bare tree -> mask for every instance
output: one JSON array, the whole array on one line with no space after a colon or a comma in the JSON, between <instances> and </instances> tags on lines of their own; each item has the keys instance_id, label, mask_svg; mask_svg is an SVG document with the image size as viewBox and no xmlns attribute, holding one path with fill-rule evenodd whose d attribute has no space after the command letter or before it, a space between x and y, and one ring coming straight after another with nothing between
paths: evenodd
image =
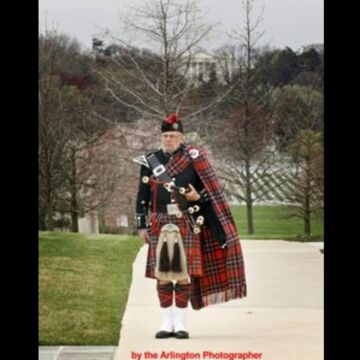
<instances>
[{"instance_id":1,"label":"bare tree","mask_svg":"<svg viewBox=\"0 0 360 360\"><path fill-rule=\"evenodd\" d=\"M235 44L229 44L222 46L216 50L214 58L217 60L219 74L225 83L229 86L234 83L236 74L238 70L239 64L237 50L238 50Z\"/></svg>"},{"instance_id":2,"label":"bare tree","mask_svg":"<svg viewBox=\"0 0 360 360\"><path fill-rule=\"evenodd\" d=\"M107 200L111 195L122 172L121 164L114 154L104 153L101 150L105 143L112 141L106 135L108 131L115 124L94 114L101 113L104 106L98 99L99 95L98 89L86 72L82 74L82 68L90 59L80 53L79 48L66 37L55 33L50 33L40 37L40 66L39 87L40 93L39 114L39 180L40 194L39 199L40 227L51 231L54 227L54 218L56 214L70 215L72 231L78 231L78 218L95 209Z\"/></svg>"},{"instance_id":3,"label":"bare tree","mask_svg":"<svg viewBox=\"0 0 360 360\"><path fill-rule=\"evenodd\" d=\"M217 124L219 135L215 137L212 143L212 149L217 155L216 167L219 173L220 178L224 180L225 188L227 194L246 204L247 209L248 229L249 234L254 233L254 229L252 215L252 207L255 202L263 200L269 194L282 187L288 178L279 176L289 171L290 163L283 160L285 156L278 153L274 144L274 132L275 128L271 115L265 112L260 112L257 108L256 113L251 106L251 122L245 126L245 118L243 109L233 110L227 115L222 124ZM275 181L273 176L275 174Z\"/></svg>"},{"instance_id":4,"label":"bare tree","mask_svg":"<svg viewBox=\"0 0 360 360\"><path fill-rule=\"evenodd\" d=\"M54 215L61 202L59 195L64 189L65 178L62 170L65 153L64 144L69 135L69 128L63 126L64 119L65 114L60 111L60 107L63 100L64 93L61 90L59 77L55 75L62 70L71 67L73 59L79 50L79 46L77 42L63 35L52 32L47 32L46 34L39 37L39 150L39 212L40 228L51 230L54 228Z\"/></svg>"},{"instance_id":5,"label":"bare tree","mask_svg":"<svg viewBox=\"0 0 360 360\"><path fill-rule=\"evenodd\" d=\"M136 230L136 224L133 212L135 205L136 195L138 188L138 181L137 177L138 167L132 160L134 156L143 154L159 145L160 140L158 135L160 131L158 121L142 120L141 121L131 122L119 125L110 132L115 135L120 134L121 141L112 142L110 146L106 146L103 150L117 157L117 168L121 169L121 177L117 183L116 189L108 201L99 206L99 218L102 231L111 232L118 232L121 230L117 222L117 218L122 215L127 217L128 227L127 231Z\"/></svg>"},{"instance_id":6,"label":"bare tree","mask_svg":"<svg viewBox=\"0 0 360 360\"><path fill-rule=\"evenodd\" d=\"M115 154L107 153L102 150L103 145L111 146L112 140L106 137L106 133L108 129L100 125L99 121L92 119L90 115L78 114L86 120L85 128L81 129L74 124L63 124L72 130L72 136L68 138L64 145L66 149L66 160L62 170L67 182L67 191L64 195L62 212L66 212L70 214L71 218L71 230L78 233L78 219L86 214L96 210L101 204L106 202L112 194L118 181L121 176L121 167L117 160ZM87 132L92 128L92 133Z\"/></svg>"},{"instance_id":7,"label":"bare tree","mask_svg":"<svg viewBox=\"0 0 360 360\"><path fill-rule=\"evenodd\" d=\"M150 0L141 8L131 7L131 11L122 18L125 29L124 33L131 34L146 43L152 50L152 55L148 57L147 64L142 63L137 55L139 51L128 39L111 36L122 45L118 56L107 57L112 66L104 67L99 73L105 83L107 89L119 103L123 104L143 118L162 119L172 111L180 112L184 121L221 102L231 90L223 94L210 104L195 109L192 103L187 101L195 91L196 87L188 78L190 68L192 64L193 57L202 41L203 41L214 27L203 22L203 15L199 7L199 1L191 0L184 1L172 0Z\"/></svg>"},{"instance_id":8,"label":"bare tree","mask_svg":"<svg viewBox=\"0 0 360 360\"><path fill-rule=\"evenodd\" d=\"M318 210L323 209L323 150L321 140L321 133L310 130L302 130L296 137L289 147L289 152L292 156L294 165L296 170L293 174L290 183L285 193L287 201L292 205L288 205L294 210L288 217L299 217L303 220L304 228L304 235L308 236L312 236L311 225L311 221L315 216L319 216Z\"/></svg>"},{"instance_id":9,"label":"bare tree","mask_svg":"<svg viewBox=\"0 0 360 360\"><path fill-rule=\"evenodd\" d=\"M245 16L244 25L240 31L234 30L230 35L236 42L234 47L220 49L219 56L222 60L228 79L237 85L228 100L228 111L224 114L223 119L214 124L212 132L219 134L213 143L214 148L222 160L218 169L223 179L227 182L243 189L242 193L236 190L230 193L246 204L248 234L254 234L253 207L254 202L281 185L281 181L273 184L267 175L282 164L275 147L273 112L271 100L274 89L270 86L264 87L259 69L255 67L259 49L256 45L264 33L258 30L262 19L261 15L253 20L253 4L255 0L242 0ZM237 61L236 71L230 78L229 65L234 64L234 57Z\"/></svg>"}]
</instances>

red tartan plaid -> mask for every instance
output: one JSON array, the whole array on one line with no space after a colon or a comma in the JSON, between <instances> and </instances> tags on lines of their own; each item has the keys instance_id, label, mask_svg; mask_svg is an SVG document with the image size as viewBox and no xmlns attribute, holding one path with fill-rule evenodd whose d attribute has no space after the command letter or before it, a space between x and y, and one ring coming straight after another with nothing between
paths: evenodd
<instances>
[{"instance_id":1,"label":"red tartan plaid","mask_svg":"<svg viewBox=\"0 0 360 360\"><path fill-rule=\"evenodd\" d=\"M232 299L246 297L247 289L243 256L239 236L229 207L224 196L222 187L210 163L206 157L204 151L199 151L199 156L193 159L188 152L193 148L187 145L186 151L174 154L165 166L168 174L172 177L185 170L192 163L208 193L211 203L224 231L227 246L222 250L218 239L213 238L208 227L204 225L200 236L192 233L185 223L177 222L185 218L178 219L174 216L173 222L183 229L184 233L183 237L188 259L191 282L191 290L190 299L193 309L197 310L209 305L228 301ZM153 277L153 271L155 267L155 253L157 234L151 234L150 239L146 276ZM167 222L166 215L162 214L161 226Z\"/></svg>"}]
</instances>

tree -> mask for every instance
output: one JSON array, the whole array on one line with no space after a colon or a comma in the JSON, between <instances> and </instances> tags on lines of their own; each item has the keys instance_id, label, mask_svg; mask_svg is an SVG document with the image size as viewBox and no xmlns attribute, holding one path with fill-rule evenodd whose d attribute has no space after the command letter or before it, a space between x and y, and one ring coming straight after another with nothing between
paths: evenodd
<instances>
[{"instance_id":1,"label":"tree","mask_svg":"<svg viewBox=\"0 0 360 360\"><path fill-rule=\"evenodd\" d=\"M54 214L59 205L59 199L58 194L63 190L64 178L62 170L62 162L65 156L62 140L67 137L67 129L61 126L60 121L54 119L62 115L57 111L58 99L58 88L55 78L42 79L40 86L39 131L39 211L40 229L45 230L45 229L52 230L54 226L53 222L54 218Z\"/></svg>"},{"instance_id":2,"label":"tree","mask_svg":"<svg viewBox=\"0 0 360 360\"><path fill-rule=\"evenodd\" d=\"M52 32L39 36L39 212L40 228L45 229L52 230L54 226L54 215L61 205L61 199L59 194L63 192L65 179L62 169L65 156L65 150L64 146L65 140L69 135L69 129L63 126L64 116L60 108L64 94L61 90L61 81L57 74L66 68L71 68L78 54L79 48L79 44L75 41L63 35Z\"/></svg>"},{"instance_id":3,"label":"tree","mask_svg":"<svg viewBox=\"0 0 360 360\"><path fill-rule=\"evenodd\" d=\"M298 61L299 67L304 68L309 71L316 71L319 67L320 66L322 61L321 62L320 54L313 48L312 48L307 51L301 53L298 57Z\"/></svg>"},{"instance_id":4,"label":"tree","mask_svg":"<svg viewBox=\"0 0 360 360\"><path fill-rule=\"evenodd\" d=\"M323 208L323 101L321 93L309 87L295 86L287 86L277 92L275 100L275 115L278 138L278 147L280 151L289 155L296 171L293 173L291 185L288 189L287 196L288 200L294 204L296 211L295 215L301 217L304 222L304 231L305 235L311 235L311 215L317 210Z\"/></svg>"},{"instance_id":5,"label":"tree","mask_svg":"<svg viewBox=\"0 0 360 360\"><path fill-rule=\"evenodd\" d=\"M228 93L222 94L215 101L200 108L195 108L194 103L189 99L196 89L193 83L187 79L194 53L201 42L210 32L213 26L205 24L202 19L203 15L198 7L198 1L153 0L145 3L143 8L134 8L123 19L126 32L138 37L145 41L152 50L140 50L125 39L114 38L122 45L115 56L103 56L111 65L98 72L105 84L106 88L117 101L133 111L139 117L155 119L162 119L172 111L181 112L181 117L184 121L219 103Z\"/></svg>"},{"instance_id":6,"label":"tree","mask_svg":"<svg viewBox=\"0 0 360 360\"><path fill-rule=\"evenodd\" d=\"M314 90L322 91L323 85L323 57L313 48L298 55L298 63L300 69L297 76L295 76L291 82L292 84L296 84L304 86L311 86Z\"/></svg>"},{"instance_id":7,"label":"tree","mask_svg":"<svg viewBox=\"0 0 360 360\"><path fill-rule=\"evenodd\" d=\"M213 142L213 148L222 160L218 170L224 180L243 189L243 194L237 191L231 193L246 204L248 234L255 233L253 217L253 202L280 183L262 187L256 195L254 190L257 182L261 179L267 184L267 173L280 163L274 147L274 123L272 117L271 99L273 90L273 86L268 86L260 71L260 67L256 67L256 60L258 56L256 45L264 32L257 31L262 18L259 16L254 23L252 13L254 0L244 0L243 5L245 13L245 24L242 31L233 33L238 46L233 53L238 61L236 73L231 77L236 85L231 95L227 100L228 108L224 115L222 120L217 121L212 128ZM227 59L233 58L232 54L228 54ZM215 132L219 135L214 137Z\"/></svg>"},{"instance_id":8,"label":"tree","mask_svg":"<svg viewBox=\"0 0 360 360\"><path fill-rule=\"evenodd\" d=\"M277 148L282 152L287 152L288 145L295 140L300 131L308 129L321 132L323 131L323 97L321 92L314 90L311 86L289 85L276 90L272 99L272 104L275 114L274 119L276 124L277 144Z\"/></svg>"},{"instance_id":9,"label":"tree","mask_svg":"<svg viewBox=\"0 0 360 360\"><path fill-rule=\"evenodd\" d=\"M259 55L255 67L257 68L261 67L263 78L272 86L280 87L292 84L297 84L305 86L311 86L317 90L322 89L323 83L323 54L318 52L313 48L298 54L288 47L284 49L272 49L265 47L263 51Z\"/></svg>"},{"instance_id":10,"label":"tree","mask_svg":"<svg viewBox=\"0 0 360 360\"><path fill-rule=\"evenodd\" d=\"M307 129L300 132L289 146L288 150L291 155L296 168L296 171L293 177L292 183L293 185L287 193L288 200L295 204L296 213L295 214L303 219L304 227L304 235L311 236L311 216L319 209L323 209L323 147L321 139L322 133Z\"/></svg>"},{"instance_id":11,"label":"tree","mask_svg":"<svg viewBox=\"0 0 360 360\"><path fill-rule=\"evenodd\" d=\"M272 61L272 83L276 86L283 86L289 84L292 79L298 74L299 70L299 63L297 55L291 48L287 47L283 50L279 50L275 52Z\"/></svg>"},{"instance_id":12,"label":"tree","mask_svg":"<svg viewBox=\"0 0 360 360\"><path fill-rule=\"evenodd\" d=\"M114 124L107 119L98 116L106 106L102 102L101 92L96 85L96 80L90 70L91 66L91 58L85 54L80 53L79 47L67 37L53 33L48 33L39 39L40 47L39 60L40 66L39 87L40 93L39 114L39 180L40 194L39 198L40 228L50 230L54 228L54 216L59 214L71 216L71 231L78 231L78 218L95 209L110 196L113 191L121 170L117 161L111 154L104 155L98 150L104 142L110 142L104 136Z\"/></svg>"}]
</instances>

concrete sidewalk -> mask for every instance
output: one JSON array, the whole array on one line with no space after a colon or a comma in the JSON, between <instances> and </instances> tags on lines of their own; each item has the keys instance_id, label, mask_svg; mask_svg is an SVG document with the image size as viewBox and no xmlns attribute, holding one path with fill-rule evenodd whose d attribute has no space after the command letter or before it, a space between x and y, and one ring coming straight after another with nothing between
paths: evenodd
<instances>
[{"instance_id":1,"label":"concrete sidewalk","mask_svg":"<svg viewBox=\"0 0 360 360\"><path fill-rule=\"evenodd\" d=\"M112 360L117 346L40 346L38 359L41 360Z\"/></svg>"},{"instance_id":2,"label":"concrete sidewalk","mask_svg":"<svg viewBox=\"0 0 360 360\"><path fill-rule=\"evenodd\" d=\"M115 354L114 360L127 360L132 358L132 351L141 354L142 360L146 351L157 353L160 360L162 351L175 352L167 359L175 359L176 353L190 353L196 358L196 353L200 354L200 359L204 359L203 352L208 351L215 353L213 358L219 359L223 358L230 359L229 353L245 353L250 352L259 354L256 358L264 360L323 360L323 256L317 248L304 243L266 240L246 241L242 240L248 287L248 298L234 300L195 311L189 306L187 321L190 339L184 340L172 338L168 339L155 339L154 335L160 325L160 312L157 295L155 289L156 281L144 277L147 244L143 246L138 254L133 266L133 279L125 312L123 319L119 346ZM226 354L221 357L221 352Z\"/></svg>"}]
</instances>

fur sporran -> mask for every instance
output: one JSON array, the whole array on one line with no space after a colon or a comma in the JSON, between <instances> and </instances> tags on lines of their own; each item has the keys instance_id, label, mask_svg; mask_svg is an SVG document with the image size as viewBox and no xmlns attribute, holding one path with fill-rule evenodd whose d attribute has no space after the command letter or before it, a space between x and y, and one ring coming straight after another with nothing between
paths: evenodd
<instances>
[{"instance_id":1,"label":"fur sporran","mask_svg":"<svg viewBox=\"0 0 360 360\"><path fill-rule=\"evenodd\" d=\"M178 280L188 278L187 264L185 251L183 242L179 227L174 224L166 224L161 229L156 248L156 261L155 276L160 280Z\"/></svg>"}]
</instances>

